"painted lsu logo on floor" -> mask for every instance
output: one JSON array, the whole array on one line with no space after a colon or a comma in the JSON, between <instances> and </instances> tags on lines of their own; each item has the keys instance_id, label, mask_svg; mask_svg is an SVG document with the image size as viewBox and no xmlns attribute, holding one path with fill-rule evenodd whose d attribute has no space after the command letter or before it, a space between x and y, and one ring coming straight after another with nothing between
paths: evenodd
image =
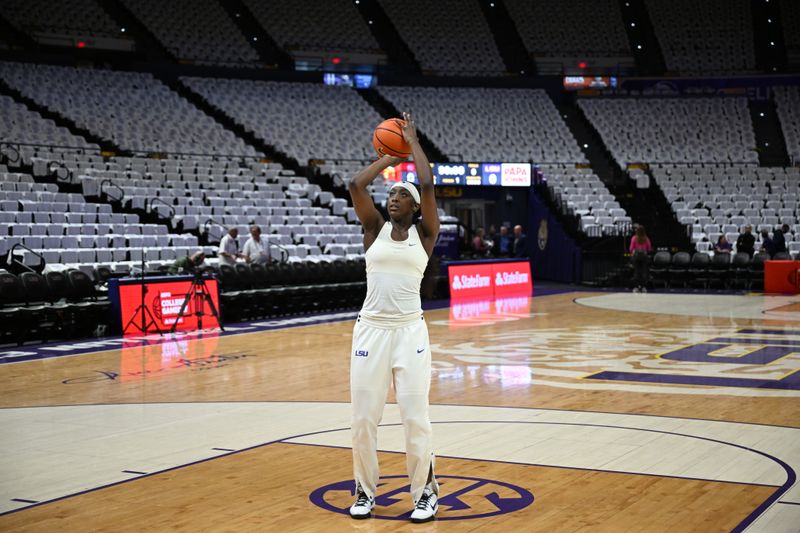
<instances>
[{"instance_id":1,"label":"painted lsu logo on floor","mask_svg":"<svg viewBox=\"0 0 800 533\"><path fill-rule=\"evenodd\" d=\"M440 486L438 521L483 518L518 511L533 504L534 496L523 488L503 482L478 478L459 476L436 476ZM386 476L380 478L373 517L378 519L393 520L408 520L412 510L409 492L410 488L407 476ZM349 514L349 508L353 503L355 483L353 480L344 480L321 487L312 492L309 497L312 503L326 510L342 514Z\"/></svg>"},{"instance_id":2,"label":"painted lsu logo on floor","mask_svg":"<svg viewBox=\"0 0 800 533\"><path fill-rule=\"evenodd\" d=\"M733 389L740 396L800 396L800 329L780 327L769 328L704 325L658 327L630 324L611 327L600 325L553 328L526 328L483 334L480 339L432 345L434 373L441 378L464 379L463 363L473 365L474 378L491 384L496 377L510 375L511 369L523 369L527 365L537 384L586 390L611 388L630 391L718 395L729 395ZM497 346L503 346L502 353L498 353Z\"/></svg>"}]
</instances>

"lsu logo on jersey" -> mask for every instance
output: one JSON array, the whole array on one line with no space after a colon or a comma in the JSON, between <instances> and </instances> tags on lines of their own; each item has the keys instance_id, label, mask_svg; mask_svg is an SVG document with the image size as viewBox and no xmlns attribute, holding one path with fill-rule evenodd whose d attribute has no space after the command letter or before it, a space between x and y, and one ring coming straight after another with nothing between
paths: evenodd
<instances>
[{"instance_id":1,"label":"lsu logo on jersey","mask_svg":"<svg viewBox=\"0 0 800 533\"><path fill-rule=\"evenodd\" d=\"M368 357L368 351L366 350L356 350L354 354L357 357Z\"/></svg>"}]
</instances>

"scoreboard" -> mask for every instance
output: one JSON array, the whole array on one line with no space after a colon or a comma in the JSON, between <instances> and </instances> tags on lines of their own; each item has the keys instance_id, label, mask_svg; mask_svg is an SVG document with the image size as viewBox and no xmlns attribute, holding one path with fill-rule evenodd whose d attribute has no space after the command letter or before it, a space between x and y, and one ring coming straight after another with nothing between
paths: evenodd
<instances>
[{"instance_id":1,"label":"scoreboard","mask_svg":"<svg viewBox=\"0 0 800 533\"><path fill-rule=\"evenodd\" d=\"M434 185L461 186L492 186L515 187L531 187L533 169L531 163L492 163L458 162L456 163L430 163L434 180ZM415 164L411 162L403 162L384 171L384 179L388 181L406 181L417 184L419 183L417 176Z\"/></svg>"}]
</instances>

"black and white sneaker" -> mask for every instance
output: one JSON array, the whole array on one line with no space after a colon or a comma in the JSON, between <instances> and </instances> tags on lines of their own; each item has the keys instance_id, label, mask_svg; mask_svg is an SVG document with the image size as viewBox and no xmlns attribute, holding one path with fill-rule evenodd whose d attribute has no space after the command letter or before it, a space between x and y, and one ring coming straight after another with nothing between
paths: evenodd
<instances>
[{"instance_id":1,"label":"black and white sneaker","mask_svg":"<svg viewBox=\"0 0 800 533\"><path fill-rule=\"evenodd\" d=\"M368 497L365 492L362 491L359 486L357 490L355 503L349 508L350 516L355 519L365 519L370 517L375 504L374 498Z\"/></svg>"},{"instance_id":2,"label":"black and white sneaker","mask_svg":"<svg viewBox=\"0 0 800 533\"><path fill-rule=\"evenodd\" d=\"M417 501L416 506L411 515L410 518L413 523L421 523L433 520L438 510L438 497L430 486L426 486L420 499Z\"/></svg>"}]
</instances>

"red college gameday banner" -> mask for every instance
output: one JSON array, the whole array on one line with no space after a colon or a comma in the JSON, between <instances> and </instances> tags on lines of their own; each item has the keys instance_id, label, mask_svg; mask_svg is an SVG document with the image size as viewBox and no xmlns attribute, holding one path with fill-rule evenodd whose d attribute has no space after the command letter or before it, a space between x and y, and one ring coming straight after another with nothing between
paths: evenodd
<instances>
[{"instance_id":1,"label":"red college gameday banner","mask_svg":"<svg viewBox=\"0 0 800 533\"><path fill-rule=\"evenodd\" d=\"M451 299L475 298L484 297L490 298L502 295L521 294L531 295L533 287L529 261L525 261L515 262L484 263L463 265L452 265L448 266Z\"/></svg>"},{"instance_id":2,"label":"red college gameday banner","mask_svg":"<svg viewBox=\"0 0 800 533\"><path fill-rule=\"evenodd\" d=\"M176 331L198 330L197 306L202 306L201 310L204 320L203 327L215 327L219 326L210 309L201 298L194 296L190 298L182 316L178 318L178 313L192 284L191 280L182 281L151 283L146 283L146 289L144 302L159 329L163 332L171 329L177 321ZM141 285L137 284L120 285L119 292L121 315L121 321L123 328L136 315L134 326L129 329L128 334L140 333L141 313L136 313L141 303ZM206 279L205 283L215 307L219 311L217 279ZM151 326L147 332L157 331Z\"/></svg>"}]
</instances>

